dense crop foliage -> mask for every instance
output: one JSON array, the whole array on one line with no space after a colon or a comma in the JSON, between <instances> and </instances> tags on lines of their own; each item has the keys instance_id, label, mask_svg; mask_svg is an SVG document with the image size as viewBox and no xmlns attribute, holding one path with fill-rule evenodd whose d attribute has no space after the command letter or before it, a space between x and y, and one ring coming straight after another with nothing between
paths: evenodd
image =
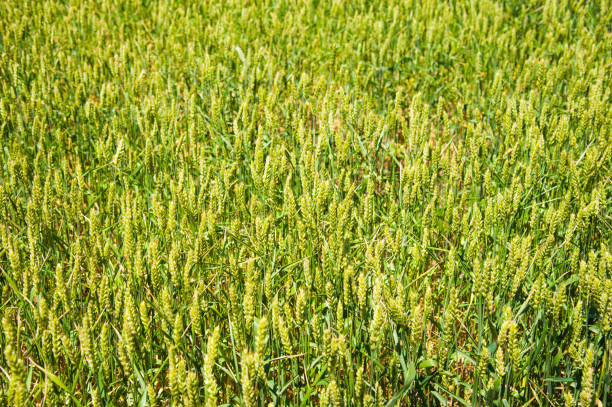
<instances>
[{"instance_id":1,"label":"dense crop foliage","mask_svg":"<svg viewBox=\"0 0 612 407\"><path fill-rule=\"evenodd\" d=\"M612 6L609 0L489 1L240 1L212 2L116 0L112 1L11 0L0 3L0 317L0 405L254 406L529 405L611 405L612 297Z\"/></svg>"}]
</instances>

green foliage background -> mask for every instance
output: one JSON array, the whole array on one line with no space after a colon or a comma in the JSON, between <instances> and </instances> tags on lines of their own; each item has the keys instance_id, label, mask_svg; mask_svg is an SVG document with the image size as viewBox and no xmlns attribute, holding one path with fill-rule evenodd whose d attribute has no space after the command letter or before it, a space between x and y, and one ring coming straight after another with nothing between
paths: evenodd
<instances>
[{"instance_id":1,"label":"green foliage background","mask_svg":"<svg viewBox=\"0 0 612 407\"><path fill-rule=\"evenodd\" d=\"M146 406L391 405L608 405L611 396L612 298L612 130L612 10L610 1L261 1L11 0L0 3L0 308L1 314L0 405Z\"/></svg>"}]
</instances>

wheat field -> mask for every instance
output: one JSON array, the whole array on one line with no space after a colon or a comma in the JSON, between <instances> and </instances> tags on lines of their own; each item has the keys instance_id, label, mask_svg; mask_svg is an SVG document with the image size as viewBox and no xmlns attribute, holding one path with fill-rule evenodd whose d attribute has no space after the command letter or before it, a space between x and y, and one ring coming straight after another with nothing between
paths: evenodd
<instances>
[{"instance_id":1,"label":"wheat field","mask_svg":"<svg viewBox=\"0 0 612 407\"><path fill-rule=\"evenodd\" d=\"M334 406L604 406L612 404L612 6L611 0L443 1L291 0L223 1L153 0L8 0L0 3L0 348L0 406Z\"/></svg>"}]
</instances>

